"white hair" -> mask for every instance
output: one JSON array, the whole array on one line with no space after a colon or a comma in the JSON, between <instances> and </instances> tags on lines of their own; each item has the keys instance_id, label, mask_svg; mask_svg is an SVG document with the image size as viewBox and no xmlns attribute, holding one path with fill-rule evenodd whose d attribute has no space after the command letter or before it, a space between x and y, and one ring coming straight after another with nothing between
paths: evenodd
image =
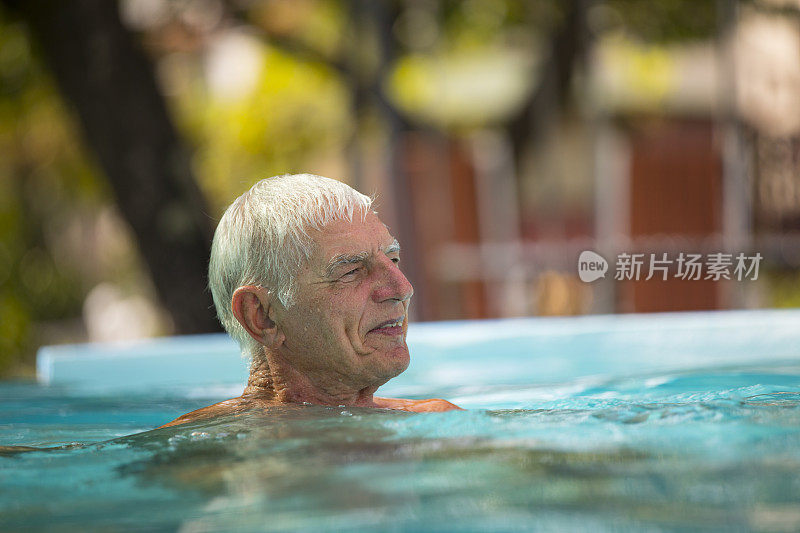
<instances>
[{"instance_id":1,"label":"white hair","mask_svg":"<svg viewBox=\"0 0 800 533\"><path fill-rule=\"evenodd\" d=\"M285 307L293 306L296 287L296 276L300 269L311 257L315 249L315 244L307 233L310 228L321 230L333 221L344 220L352 221L354 214L359 211L363 219L371 209L373 199L336 180L310 174L287 174L261 180L234 201L223 214L214 235L209 266L209 284L218 317L226 331L239 343L243 354L259 360L262 353L261 345L248 334L233 314L231 304L234 292L241 286L256 285L269 289Z\"/></svg>"}]
</instances>

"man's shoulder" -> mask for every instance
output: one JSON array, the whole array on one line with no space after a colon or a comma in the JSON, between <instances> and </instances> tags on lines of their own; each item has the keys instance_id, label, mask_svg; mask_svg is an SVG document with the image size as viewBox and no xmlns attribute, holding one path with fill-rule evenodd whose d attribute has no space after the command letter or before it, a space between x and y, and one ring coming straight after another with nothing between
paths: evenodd
<instances>
[{"instance_id":1,"label":"man's shoulder","mask_svg":"<svg viewBox=\"0 0 800 533\"><path fill-rule=\"evenodd\" d=\"M446 400L437 398L429 399L422 399L416 400L392 398L383 398L375 397L374 401L379 407L397 409L412 412L441 412L453 410L462 410L461 408Z\"/></svg>"},{"instance_id":2,"label":"man's shoulder","mask_svg":"<svg viewBox=\"0 0 800 533\"><path fill-rule=\"evenodd\" d=\"M162 425L158 429L211 418L218 416L243 412L255 408L269 408L274 406L276 402L246 397L239 397L223 401L185 414L166 424ZM375 397L374 402L379 407L415 412L440 412L454 410L463 410L445 399L423 399L417 400L390 398L381 398Z\"/></svg>"},{"instance_id":3,"label":"man's shoulder","mask_svg":"<svg viewBox=\"0 0 800 533\"><path fill-rule=\"evenodd\" d=\"M158 429L219 416L241 412L253 407L253 400L241 397L237 397L195 410L180 416L172 421L159 427Z\"/></svg>"}]
</instances>

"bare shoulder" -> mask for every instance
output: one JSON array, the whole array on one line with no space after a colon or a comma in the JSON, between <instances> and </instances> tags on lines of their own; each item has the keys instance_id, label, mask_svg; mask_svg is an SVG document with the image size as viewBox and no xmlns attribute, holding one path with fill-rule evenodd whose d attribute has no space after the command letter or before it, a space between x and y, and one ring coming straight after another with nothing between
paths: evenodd
<instances>
[{"instance_id":1,"label":"bare shoulder","mask_svg":"<svg viewBox=\"0 0 800 533\"><path fill-rule=\"evenodd\" d=\"M223 401L185 414L168 423L161 426L157 429L168 427L228 414L233 414L245 411L252 408L261 406L260 403L248 398L237 397L232 399Z\"/></svg>"},{"instance_id":2,"label":"bare shoulder","mask_svg":"<svg viewBox=\"0 0 800 533\"><path fill-rule=\"evenodd\" d=\"M464 410L454 404L444 399L425 399L415 400L391 398L383 398L375 397L374 401L379 407L395 409L413 412L441 412L455 410Z\"/></svg>"},{"instance_id":3,"label":"bare shoulder","mask_svg":"<svg viewBox=\"0 0 800 533\"><path fill-rule=\"evenodd\" d=\"M235 414L257 408L267 409L275 406L275 402L254 398L239 397L223 401L182 415L174 420L157 428L158 429L174 426L195 421L207 419L229 414ZM396 409L411 412L439 412L462 409L448 401L441 399L426 399L416 400L374 397L374 402L378 407Z\"/></svg>"}]
</instances>

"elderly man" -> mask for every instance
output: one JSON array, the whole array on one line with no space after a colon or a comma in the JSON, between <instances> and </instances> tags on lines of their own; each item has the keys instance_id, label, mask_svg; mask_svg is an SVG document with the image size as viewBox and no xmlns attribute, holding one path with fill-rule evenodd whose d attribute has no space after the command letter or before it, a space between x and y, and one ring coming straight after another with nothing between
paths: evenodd
<instances>
[{"instance_id":1,"label":"elderly man","mask_svg":"<svg viewBox=\"0 0 800 533\"><path fill-rule=\"evenodd\" d=\"M262 180L232 203L221 219L213 241L209 271L209 284L220 321L251 361L250 377L242 396L183 415L166 426L203 418L290 403L387 408L418 412L459 409L442 399L410 400L374 397L376 389L405 370L410 362L407 345L408 307L414 290L399 268L400 246L371 208L372 199L337 181L308 174L280 176Z\"/></svg>"}]
</instances>

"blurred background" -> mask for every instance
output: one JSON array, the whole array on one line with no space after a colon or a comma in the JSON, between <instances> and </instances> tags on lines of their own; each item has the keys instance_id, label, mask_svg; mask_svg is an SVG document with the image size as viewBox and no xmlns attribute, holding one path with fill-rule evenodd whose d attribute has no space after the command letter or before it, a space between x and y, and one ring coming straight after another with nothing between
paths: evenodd
<instances>
[{"instance_id":1,"label":"blurred background","mask_svg":"<svg viewBox=\"0 0 800 533\"><path fill-rule=\"evenodd\" d=\"M149 0L0 0L0 376L32 376L35 350L45 344L112 340L219 330L205 286L209 241L222 210L257 179L289 172L309 172L340 179L377 198L377 209L404 246L403 266L416 289L413 320L800 306L800 0ZM614 259L619 252L665 253L759 252L764 257L757 281L614 281ZM612 267L604 279L585 284L577 278L577 255L590 248L607 258Z\"/></svg>"}]
</instances>

